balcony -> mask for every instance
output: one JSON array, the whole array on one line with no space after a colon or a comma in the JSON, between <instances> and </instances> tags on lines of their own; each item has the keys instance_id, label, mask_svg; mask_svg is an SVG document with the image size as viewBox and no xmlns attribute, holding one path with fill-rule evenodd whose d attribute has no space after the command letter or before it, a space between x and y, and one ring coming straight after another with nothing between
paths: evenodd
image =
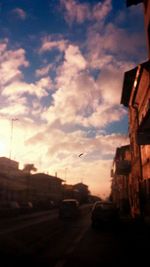
<instances>
[{"instance_id":1,"label":"balcony","mask_svg":"<svg viewBox=\"0 0 150 267\"><path fill-rule=\"evenodd\" d=\"M131 169L131 162L127 160L118 160L120 161L116 161L116 172L115 170L116 175L128 175L130 173Z\"/></svg>"},{"instance_id":2,"label":"balcony","mask_svg":"<svg viewBox=\"0 0 150 267\"><path fill-rule=\"evenodd\" d=\"M140 122L139 129L140 130L144 130L142 131L146 130L150 130L150 103L149 106L145 115L145 117L144 115Z\"/></svg>"},{"instance_id":3,"label":"balcony","mask_svg":"<svg viewBox=\"0 0 150 267\"><path fill-rule=\"evenodd\" d=\"M150 103L149 101L149 105L146 112L145 111L145 115L140 119L139 123L139 127L137 133L137 144L140 145L146 145L150 144Z\"/></svg>"}]
</instances>

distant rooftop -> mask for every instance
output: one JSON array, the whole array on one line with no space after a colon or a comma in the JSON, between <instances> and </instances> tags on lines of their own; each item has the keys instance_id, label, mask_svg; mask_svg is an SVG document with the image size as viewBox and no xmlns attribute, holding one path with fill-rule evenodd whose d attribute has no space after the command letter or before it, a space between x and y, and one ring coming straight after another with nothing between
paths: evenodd
<instances>
[{"instance_id":1,"label":"distant rooftop","mask_svg":"<svg viewBox=\"0 0 150 267\"><path fill-rule=\"evenodd\" d=\"M32 177L35 178L41 178L41 176L44 180L44 178L48 179L46 178L50 179L53 179L58 180L62 182L64 181L64 180L58 177L43 173L35 173L37 174L32 174Z\"/></svg>"}]
</instances>

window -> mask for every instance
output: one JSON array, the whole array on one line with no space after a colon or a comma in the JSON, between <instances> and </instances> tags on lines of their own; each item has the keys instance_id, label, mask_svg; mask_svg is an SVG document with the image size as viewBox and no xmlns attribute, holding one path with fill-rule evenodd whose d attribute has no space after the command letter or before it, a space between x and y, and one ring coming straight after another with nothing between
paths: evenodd
<instances>
[{"instance_id":1,"label":"window","mask_svg":"<svg viewBox=\"0 0 150 267\"><path fill-rule=\"evenodd\" d=\"M150 23L149 21L148 30L148 43L149 53L150 55Z\"/></svg>"}]
</instances>

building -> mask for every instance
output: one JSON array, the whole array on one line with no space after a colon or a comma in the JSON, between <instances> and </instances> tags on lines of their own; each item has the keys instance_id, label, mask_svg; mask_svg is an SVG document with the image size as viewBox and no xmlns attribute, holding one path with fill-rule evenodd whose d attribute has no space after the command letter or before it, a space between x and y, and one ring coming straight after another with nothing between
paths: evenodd
<instances>
[{"instance_id":1,"label":"building","mask_svg":"<svg viewBox=\"0 0 150 267\"><path fill-rule=\"evenodd\" d=\"M128 108L129 120L129 130L130 148L131 164L131 168L128 179L128 187L129 189L128 194L130 206L131 214L133 218L138 218L142 216L150 216L150 0L125 0L128 7L142 3L144 8L145 29L146 31L148 52L149 60L145 62L141 63L133 69L130 70L124 73L124 77L121 100L121 104ZM112 190L114 201L119 202L121 198L122 190L119 194L120 185L119 184L120 178L122 184L122 180L119 173L120 171L120 156L118 164L115 157L114 163L115 169L115 173L112 169ZM120 151L116 151L116 157L118 152L121 156Z\"/></svg>"},{"instance_id":2,"label":"building","mask_svg":"<svg viewBox=\"0 0 150 267\"><path fill-rule=\"evenodd\" d=\"M131 153L131 173L129 177L129 197L131 209L131 214L133 218L140 217L141 215L150 214L150 160L150 60L146 61L148 62L141 63L133 69L125 72L124 77L121 100L121 104L128 108L129 116L129 133ZM143 3L144 13L145 27L149 60L150 58L150 0L126 0L127 7Z\"/></svg>"},{"instance_id":3,"label":"building","mask_svg":"<svg viewBox=\"0 0 150 267\"><path fill-rule=\"evenodd\" d=\"M19 164L18 162L5 157L0 157L0 172L1 174L5 174L11 177L12 177L16 176L19 172L18 166L19 168Z\"/></svg>"},{"instance_id":4,"label":"building","mask_svg":"<svg viewBox=\"0 0 150 267\"><path fill-rule=\"evenodd\" d=\"M74 192L73 185L69 184L66 184L66 182L63 186L63 199L72 198L76 197L74 196Z\"/></svg>"},{"instance_id":5,"label":"building","mask_svg":"<svg viewBox=\"0 0 150 267\"><path fill-rule=\"evenodd\" d=\"M56 177L42 173L31 174L29 171L35 169L33 164L27 164L27 168L20 170L18 167L19 163L13 160L1 156L0 161L0 202L5 203L13 201L17 201L19 203L27 202L30 201L36 203L40 201L46 202L52 200L57 203L62 197L62 184L63 180L57 177Z\"/></svg>"},{"instance_id":6,"label":"building","mask_svg":"<svg viewBox=\"0 0 150 267\"><path fill-rule=\"evenodd\" d=\"M37 174L28 175L28 196L29 200L35 203L40 202L53 201L58 203L62 198L63 189L62 184L63 180L57 177L53 176L43 173L35 173Z\"/></svg>"},{"instance_id":7,"label":"building","mask_svg":"<svg viewBox=\"0 0 150 267\"><path fill-rule=\"evenodd\" d=\"M19 163L18 162L5 157L0 157L0 199L1 203L9 201L15 201L19 199L25 199L26 195L26 185L25 180L22 176L22 171L17 167L19 167Z\"/></svg>"},{"instance_id":8,"label":"building","mask_svg":"<svg viewBox=\"0 0 150 267\"><path fill-rule=\"evenodd\" d=\"M130 145L126 145L126 146L119 147L116 149L116 153L114 159L112 168L111 173L112 180L111 189L111 196L113 201L120 212L120 214L129 214L130 212L131 192L130 184L131 176L131 154Z\"/></svg>"},{"instance_id":9,"label":"building","mask_svg":"<svg viewBox=\"0 0 150 267\"><path fill-rule=\"evenodd\" d=\"M87 203L89 200L89 195L90 193L88 189L88 186L81 182L82 183L78 183L73 186L75 194L76 194L77 198L81 204L83 203Z\"/></svg>"},{"instance_id":10,"label":"building","mask_svg":"<svg viewBox=\"0 0 150 267\"><path fill-rule=\"evenodd\" d=\"M131 170L133 193L133 216L143 213L143 204L145 197L150 199L150 135L150 61L147 61L138 65L137 67L129 71L125 72L124 77L123 87L121 100L121 104L128 108L129 114L129 134L131 149ZM147 194L147 196L144 195Z\"/></svg>"}]
</instances>

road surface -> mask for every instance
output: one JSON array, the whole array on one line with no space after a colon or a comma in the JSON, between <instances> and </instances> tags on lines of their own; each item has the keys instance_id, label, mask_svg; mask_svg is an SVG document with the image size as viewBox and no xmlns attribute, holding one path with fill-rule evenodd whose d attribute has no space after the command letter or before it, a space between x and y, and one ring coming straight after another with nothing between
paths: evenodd
<instances>
[{"instance_id":1,"label":"road surface","mask_svg":"<svg viewBox=\"0 0 150 267\"><path fill-rule=\"evenodd\" d=\"M143 225L137 226L129 222L123 223L117 228L112 228L106 227L104 228L92 229L90 217L90 208L84 208L81 217L76 220L59 220L58 211L53 211L36 215L32 215L14 219L0 223L0 252L1 266L21 266L63 267L77 267L84 266L88 267L125 266L136 266L137 264L143 266L149 261L149 247L150 233L149 226L145 226Z\"/></svg>"}]
</instances>

